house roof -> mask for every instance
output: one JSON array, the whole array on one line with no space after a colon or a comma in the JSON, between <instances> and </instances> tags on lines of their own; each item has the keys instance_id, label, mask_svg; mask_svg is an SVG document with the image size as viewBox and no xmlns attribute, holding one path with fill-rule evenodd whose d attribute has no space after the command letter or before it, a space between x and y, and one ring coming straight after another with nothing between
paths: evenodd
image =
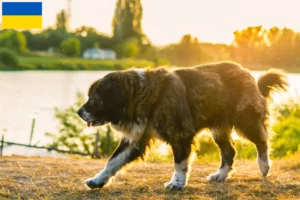
<instances>
[{"instance_id":1,"label":"house roof","mask_svg":"<svg viewBox=\"0 0 300 200\"><path fill-rule=\"evenodd\" d=\"M102 52L109 53L115 53L113 50L107 49L91 48L87 49L83 52L96 53L104 53Z\"/></svg>"}]
</instances>

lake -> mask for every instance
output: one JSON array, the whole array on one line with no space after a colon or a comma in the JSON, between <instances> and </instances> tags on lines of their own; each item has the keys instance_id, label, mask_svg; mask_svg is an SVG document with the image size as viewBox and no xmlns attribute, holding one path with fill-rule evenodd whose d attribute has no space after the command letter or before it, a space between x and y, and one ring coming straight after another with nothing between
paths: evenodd
<instances>
[{"instance_id":1,"label":"lake","mask_svg":"<svg viewBox=\"0 0 300 200\"><path fill-rule=\"evenodd\" d=\"M108 71L78 71L74 72L50 71L26 71L22 72L0 72L0 89L1 93L0 100L0 109L1 113L0 118L0 136L5 128L7 130L5 134L5 140L29 144L29 140L32 120L35 116L36 119L33 140L33 144L44 145L49 139L45 137L45 132L51 132L55 133L58 123L54 117L54 107L65 108L73 104L76 98L76 92L79 91L86 94L89 87L92 82L102 77L108 73ZM300 86L300 74L288 74L288 78L291 86L288 94L276 95L274 103L278 103L284 100L290 96L298 93ZM261 71L253 71L252 73L256 79L260 75Z\"/></svg>"}]
</instances>

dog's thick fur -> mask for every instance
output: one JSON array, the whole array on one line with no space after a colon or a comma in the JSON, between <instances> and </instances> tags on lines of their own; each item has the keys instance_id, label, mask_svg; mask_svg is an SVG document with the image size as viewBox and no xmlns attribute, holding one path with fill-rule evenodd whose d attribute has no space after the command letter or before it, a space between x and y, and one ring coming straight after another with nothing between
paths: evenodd
<instances>
[{"instance_id":1,"label":"dog's thick fur","mask_svg":"<svg viewBox=\"0 0 300 200\"><path fill-rule=\"evenodd\" d=\"M288 85L285 75L280 70L269 70L259 78L257 84L249 72L236 63L222 62L171 71L161 68L150 70L151 69L127 70L110 73L103 78L93 83L89 91L89 99L78 112L82 119L94 126L111 123L112 127L122 132L124 136L119 145L109 160L105 168L94 177L86 180L86 184L91 188L99 188L105 185L116 172L127 164L139 158L142 158L151 138L158 138L171 145L174 156L175 170L171 181L164 186L169 189L182 189L187 183L187 175L193 139L198 132L205 128L211 129L213 138L220 149L222 160L220 168L217 172L207 176L210 181L224 181L232 168L235 152L231 139L231 132L233 128L242 136L248 139L256 145L258 154L258 164L263 177L269 173L270 165L267 149L268 134L267 129L268 114L267 101L273 90L285 90Z\"/></svg>"}]
</instances>

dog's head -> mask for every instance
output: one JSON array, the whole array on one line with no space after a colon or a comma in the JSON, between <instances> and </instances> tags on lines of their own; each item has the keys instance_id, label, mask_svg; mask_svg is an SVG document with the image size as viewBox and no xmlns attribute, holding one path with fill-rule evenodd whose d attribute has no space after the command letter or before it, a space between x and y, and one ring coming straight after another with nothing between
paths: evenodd
<instances>
[{"instance_id":1,"label":"dog's head","mask_svg":"<svg viewBox=\"0 0 300 200\"><path fill-rule=\"evenodd\" d=\"M85 121L86 121L88 126L92 125L93 126L99 126L111 122L115 124L121 119L122 115L122 111L127 102L127 96L125 91L122 87L122 83L121 83L119 74L115 73L110 73L103 78L93 83L90 88L88 94L88 100L77 112L80 117Z\"/></svg>"}]
</instances>

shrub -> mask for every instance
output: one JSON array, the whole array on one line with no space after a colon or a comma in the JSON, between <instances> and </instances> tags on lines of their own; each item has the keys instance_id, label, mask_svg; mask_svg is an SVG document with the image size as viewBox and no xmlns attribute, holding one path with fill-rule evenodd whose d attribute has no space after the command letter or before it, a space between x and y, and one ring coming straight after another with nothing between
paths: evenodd
<instances>
[{"instance_id":1,"label":"shrub","mask_svg":"<svg viewBox=\"0 0 300 200\"><path fill-rule=\"evenodd\" d=\"M73 38L70 38L66 40L61 43L61 47L62 53L68 56L77 56L79 55L81 50L80 48L80 44L79 40L75 37L71 37Z\"/></svg>"},{"instance_id":2,"label":"shrub","mask_svg":"<svg viewBox=\"0 0 300 200\"><path fill-rule=\"evenodd\" d=\"M61 109L55 108L55 117L59 120L58 133L46 133L46 136L52 138L52 142L46 146L48 147L70 151L76 151L86 153L96 157L102 156L106 156L111 154L118 144L118 139L114 136L112 132L108 126L102 126L96 129L90 130L89 133L86 130L86 123L77 115L77 111L83 104L85 102L83 94L77 92L77 100L75 104L65 109ZM98 141L101 144L96 144L96 139L98 133ZM95 145L97 146L95 149Z\"/></svg>"},{"instance_id":3,"label":"shrub","mask_svg":"<svg viewBox=\"0 0 300 200\"><path fill-rule=\"evenodd\" d=\"M117 52L119 52L119 57L124 58L134 58L139 54L140 48L139 50L138 40L136 38L132 38L125 41L120 45L117 46Z\"/></svg>"},{"instance_id":4,"label":"shrub","mask_svg":"<svg viewBox=\"0 0 300 200\"><path fill-rule=\"evenodd\" d=\"M274 114L276 117L276 121L273 126L274 136L273 134L271 139L272 149L272 156L280 158L295 153L300 150L300 110L299 97L294 99L290 99L286 102L280 105L277 105L274 109Z\"/></svg>"},{"instance_id":5,"label":"shrub","mask_svg":"<svg viewBox=\"0 0 300 200\"><path fill-rule=\"evenodd\" d=\"M12 50L16 51L19 53L24 53L27 49L27 41L25 36L22 32L12 31L6 31L0 34L0 46L3 47L8 48Z\"/></svg>"},{"instance_id":6,"label":"shrub","mask_svg":"<svg viewBox=\"0 0 300 200\"><path fill-rule=\"evenodd\" d=\"M17 68L19 63L18 64L18 59L16 54L11 50L6 48L0 48L0 63L1 63L7 67L10 68Z\"/></svg>"}]
</instances>

